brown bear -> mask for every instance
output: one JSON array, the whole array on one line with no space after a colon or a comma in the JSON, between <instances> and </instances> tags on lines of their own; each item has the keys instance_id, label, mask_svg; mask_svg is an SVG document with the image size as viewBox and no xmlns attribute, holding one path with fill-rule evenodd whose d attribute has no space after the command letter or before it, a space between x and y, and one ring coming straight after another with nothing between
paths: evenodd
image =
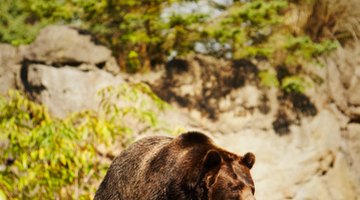
<instances>
[{"instance_id":1,"label":"brown bear","mask_svg":"<svg viewBox=\"0 0 360 200\"><path fill-rule=\"evenodd\" d=\"M254 194L255 190L250 171L255 161L255 156L251 153L247 153L243 156L234 154L216 146L208 136L198 132L187 132L175 138L158 136L145 138L133 144L114 159L105 177L95 195L95 200L246 200L255 199Z\"/></svg>"}]
</instances>

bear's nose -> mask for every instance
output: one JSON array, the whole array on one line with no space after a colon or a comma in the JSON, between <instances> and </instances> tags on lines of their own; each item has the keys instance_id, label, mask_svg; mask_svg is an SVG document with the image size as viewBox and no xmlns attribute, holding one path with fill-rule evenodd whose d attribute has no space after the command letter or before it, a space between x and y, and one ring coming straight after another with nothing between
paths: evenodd
<instances>
[{"instance_id":1,"label":"bear's nose","mask_svg":"<svg viewBox=\"0 0 360 200\"><path fill-rule=\"evenodd\" d=\"M255 198L253 194L252 188L250 187L245 187L241 192L241 196L240 200L255 200Z\"/></svg>"}]
</instances>

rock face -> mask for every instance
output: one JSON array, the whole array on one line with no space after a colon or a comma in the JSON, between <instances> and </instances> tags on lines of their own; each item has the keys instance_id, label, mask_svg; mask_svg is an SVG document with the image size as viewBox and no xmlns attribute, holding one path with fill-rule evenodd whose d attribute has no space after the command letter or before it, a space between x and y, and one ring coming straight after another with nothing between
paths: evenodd
<instances>
[{"instance_id":1,"label":"rock face","mask_svg":"<svg viewBox=\"0 0 360 200\"><path fill-rule=\"evenodd\" d=\"M292 134L283 137L279 137L273 132L266 131L259 129L253 129L245 128L231 134L223 135L218 135L217 139L219 143L238 153L249 151L255 152L257 156L257 164L254 168L253 174L256 190L255 194L257 199L334 199L356 199L360 196L360 191L358 187L360 182L353 173L341 149L343 148L343 141L340 129L340 123L329 110L322 110L314 119L305 119L300 126L291 126ZM360 140L357 138L358 145ZM356 137L354 134L350 137Z\"/></svg>"},{"instance_id":2,"label":"rock face","mask_svg":"<svg viewBox=\"0 0 360 200\"><path fill-rule=\"evenodd\" d=\"M341 111L345 113L353 119L360 118L360 56L360 44L356 44L353 46L348 46L344 48L340 48L330 57L326 59L327 68L328 68L326 81L328 85L329 89L329 94Z\"/></svg>"},{"instance_id":3,"label":"rock face","mask_svg":"<svg viewBox=\"0 0 360 200\"><path fill-rule=\"evenodd\" d=\"M0 66L8 66L21 63L23 57L21 53L21 49L19 48L14 47L8 44L0 44Z\"/></svg>"},{"instance_id":4,"label":"rock face","mask_svg":"<svg viewBox=\"0 0 360 200\"><path fill-rule=\"evenodd\" d=\"M347 131L343 133L343 137L345 138L343 145L343 149L346 153L345 157L347 158L349 162L348 163L350 167L353 171L358 172L360 168L360 124L358 123L349 123L347 127ZM354 176L354 177L358 182L359 183L358 187L360 184L360 175L359 173Z\"/></svg>"},{"instance_id":5,"label":"rock face","mask_svg":"<svg viewBox=\"0 0 360 200\"><path fill-rule=\"evenodd\" d=\"M231 117L245 117L252 118L257 115L263 118L271 119L270 125L280 134L286 134L290 133L289 125L298 123L302 117L313 116L317 115L317 109L308 96L295 92L287 93L269 88L260 88L259 68L249 60L244 59L228 61L207 56L195 55L190 55L182 59L176 59L168 63L163 77L152 83L153 90L163 99L194 111L190 111L196 116L204 116L213 120L222 120L222 114Z\"/></svg>"},{"instance_id":6,"label":"rock face","mask_svg":"<svg viewBox=\"0 0 360 200\"><path fill-rule=\"evenodd\" d=\"M229 95L231 91L245 85L247 82L256 82L256 77L258 70L256 66L247 60L239 60L231 62L207 56L195 55L190 55L183 59L177 59L173 60L166 65L166 71L162 79L153 84L153 89L160 97L169 102L175 102L184 107L196 109L203 113L203 115L213 119L217 119L219 109L226 109L226 103L221 105L218 104L218 100L223 97Z\"/></svg>"},{"instance_id":7,"label":"rock face","mask_svg":"<svg viewBox=\"0 0 360 200\"><path fill-rule=\"evenodd\" d=\"M27 77L25 81L27 91L33 98L47 106L50 112L57 117L64 117L68 114L75 111L80 111L86 109L91 109L96 110L100 100L97 95L97 91L107 86L116 85L123 83L123 80L120 76L116 77L104 71L98 70L84 72L68 66L59 68L38 64L33 64L28 66L27 73Z\"/></svg>"},{"instance_id":8,"label":"rock face","mask_svg":"<svg viewBox=\"0 0 360 200\"><path fill-rule=\"evenodd\" d=\"M14 89L20 87L21 84L20 73L21 62L23 58L22 55L20 48L17 48L7 44L0 44L0 94L4 94L5 93L10 89Z\"/></svg>"},{"instance_id":9,"label":"rock face","mask_svg":"<svg viewBox=\"0 0 360 200\"><path fill-rule=\"evenodd\" d=\"M42 30L34 42L28 46L25 56L28 60L49 64L60 63L84 63L97 64L104 63L111 58L111 51L103 46L96 45L92 42L89 35L82 35L74 29L64 26L50 26Z\"/></svg>"},{"instance_id":10,"label":"rock face","mask_svg":"<svg viewBox=\"0 0 360 200\"><path fill-rule=\"evenodd\" d=\"M113 75L120 73L119 68L115 60L111 55L111 51L104 46L96 45L91 39L89 35L82 35L77 30L64 26L50 26L42 30L34 42L27 46L22 46L18 48L3 44L0 45L0 93L4 93L10 89L20 89L25 91L30 97L47 106L50 112L57 117L64 117L71 112L87 109L96 109L98 104L99 100L96 94L98 90L107 86L123 83L123 78Z\"/></svg>"}]
</instances>

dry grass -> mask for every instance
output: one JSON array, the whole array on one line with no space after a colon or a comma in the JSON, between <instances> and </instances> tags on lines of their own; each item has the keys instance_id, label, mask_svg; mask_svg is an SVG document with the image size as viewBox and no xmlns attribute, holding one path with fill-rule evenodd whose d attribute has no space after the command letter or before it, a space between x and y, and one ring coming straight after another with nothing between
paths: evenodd
<instances>
[{"instance_id":1,"label":"dry grass","mask_svg":"<svg viewBox=\"0 0 360 200\"><path fill-rule=\"evenodd\" d=\"M290 26L294 33L305 33L311 36L312 40L318 41L326 38L339 40L344 45L347 41L358 40L360 39L360 4L359 0L299 0L293 2L290 7L291 11L288 18L288 25Z\"/></svg>"}]
</instances>

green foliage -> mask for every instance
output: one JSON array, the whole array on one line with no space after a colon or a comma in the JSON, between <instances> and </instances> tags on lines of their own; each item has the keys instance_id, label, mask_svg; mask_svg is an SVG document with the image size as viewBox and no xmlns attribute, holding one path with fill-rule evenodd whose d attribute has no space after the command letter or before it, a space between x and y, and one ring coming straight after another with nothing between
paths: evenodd
<instances>
[{"instance_id":1,"label":"green foliage","mask_svg":"<svg viewBox=\"0 0 360 200\"><path fill-rule=\"evenodd\" d=\"M136 124L137 127L141 126L142 123L148 125L151 127L155 127L159 126L160 122L158 118L158 113L162 111L169 106L153 93L149 86L141 83L133 84L130 85L124 84L118 87L108 87L98 92L102 100L100 114L105 117L106 121L114 125L118 124L118 127L123 127L127 128L118 130L124 132L133 132L124 122L127 117L130 117L131 122Z\"/></svg>"},{"instance_id":2,"label":"green foliage","mask_svg":"<svg viewBox=\"0 0 360 200\"><path fill-rule=\"evenodd\" d=\"M116 0L106 1L77 1L77 5L80 9L79 17L82 22L82 26L87 29L91 30L97 39L111 47L116 53L122 67L127 69L131 72L138 71L142 68L149 71L151 62L159 59L163 59L163 55L160 54L165 52L160 48L162 41L160 33L163 25L160 16L163 5L172 1L134 1L130 0L126 1L114 1Z\"/></svg>"},{"instance_id":3,"label":"green foliage","mask_svg":"<svg viewBox=\"0 0 360 200\"><path fill-rule=\"evenodd\" d=\"M287 76L289 77L285 77L282 81L281 88L286 92L294 92L303 93L309 84L302 78L298 76Z\"/></svg>"},{"instance_id":4,"label":"green foliage","mask_svg":"<svg viewBox=\"0 0 360 200\"><path fill-rule=\"evenodd\" d=\"M205 29L206 33L211 38L215 38L219 43L226 44L231 44L231 53L235 59L247 57L250 58L265 58L274 64L281 64L296 65L304 61L308 61L316 57L337 47L337 43L330 40L326 40L319 42L312 41L309 36L305 35L295 36L285 29L284 23L286 15L286 9L290 5L287 0L266 1L262 0L255 0L244 2L237 2L226 10L228 14L221 17L211 24ZM284 54L279 61L277 56L279 52Z\"/></svg>"},{"instance_id":5,"label":"green foliage","mask_svg":"<svg viewBox=\"0 0 360 200\"><path fill-rule=\"evenodd\" d=\"M214 22L216 24L211 24L206 30L210 37L215 38L218 42L231 44L232 50L233 58L240 58L252 56L263 56L267 57L272 53L271 49L265 45L268 39L273 33L277 26L281 21L281 12L287 5L287 1L285 0L266 1L262 0L255 0L253 1L248 1L244 3L240 2L237 2L227 10L228 14L220 18Z\"/></svg>"},{"instance_id":6,"label":"green foliage","mask_svg":"<svg viewBox=\"0 0 360 200\"><path fill-rule=\"evenodd\" d=\"M279 82L277 78L275 73L268 70L264 70L259 73L259 77L261 82L261 85L265 87L277 87L279 86Z\"/></svg>"},{"instance_id":7,"label":"green foliage","mask_svg":"<svg viewBox=\"0 0 360 200\"><path fill-rule=\"evenodd\" d=\"M35 37L37 33L43 24L41 23L37 24L33 24L32 21L37 19L31 14L29 7L29 2L26 0L2 0L0 8L0 41L10 43L14 45L26 44L31 42Z\"/></svg>"},{"instance_id":8,"label":"green foliage","mask_svg":"<svg viewBox=\"0 0 360 200\"><path fill-rule=\"evenodd\" d=\"M2 0L0 10L0 42L10 43L17 46L18 45L31 43L34 40L40 29L50 24L56 23L58 24L67 23L77 20L78 13L79 8L75 6L75 0Z\"/></svg>"},{"instance_id":9,"label":"green foliage","mask_svg":"<svg viewBox=\"0 0 360 200\"><path fill-rule=\"evenodd\" d=\"M205 14L200 13L182 14L173 13L169 18L169 20L166 25L165 40L163 47L168 50L168 52L172 51L176 51L178 55L182 55L192 51L194 47L194 43L202 40L202 35L201 30L209 16Z\"/></svg>"},{"instance_id":10,"label":"green foliage","mask_svg":"<svg viewBox=\"0 0 360 200\"><path fill-rule=\"evenodd\" d=\"M317 43L313 42L309 36L303 36L297 37L291 36L287 36L286 39L287 40L285 44L284 43L284 48L288 51L287 56L285 62L288 65L294 66L300 63L304 60L306 61L310 61L316 57L322 54L330 51L337 48L338 47L338 43L330 40L325 40L321 42Z\"/></svg>"},{"instance_id":11,"label":"green foliage","mask_svg":"<svg viewBox=\"0 0 360 200\"><path fill-rule=\"evenodd\" d=\"M28 100L18 92L12 91L6 96L0 96L0 152L0 167L0 194L4 193L9 199L91 199L110 162L106 157L108 154L104 149L122 148L131 141L133 137L132 131L127 121L134 121L140 126L142 125L149 128L156 128L159 122L156 113L162 110L166 105L152 93L148 86L140 84L122 85L118 87L107 88L99 92L102 98L102 103L98 112L90 111L75 113L63 120L52 118L44 107Z\"/></svg>"}]
</instances>

